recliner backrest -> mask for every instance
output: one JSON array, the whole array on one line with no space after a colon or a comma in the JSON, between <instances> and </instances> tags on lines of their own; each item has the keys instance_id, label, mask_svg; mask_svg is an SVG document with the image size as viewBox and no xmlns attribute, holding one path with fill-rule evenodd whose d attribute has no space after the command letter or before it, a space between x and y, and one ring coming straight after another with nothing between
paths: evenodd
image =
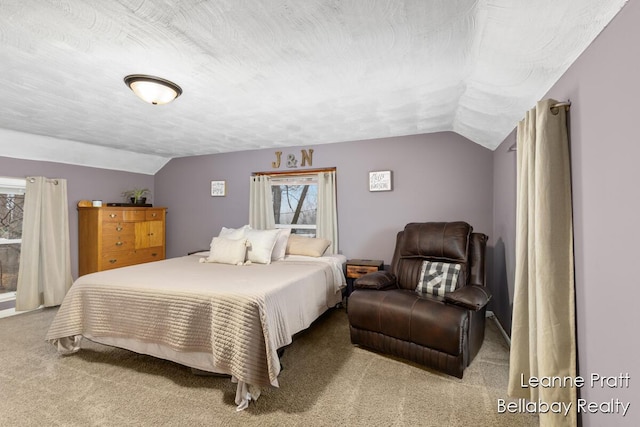
<instances>
[{"instance_id":1,"label":"recliner backrest","mask_svg":"<svg viewBox=\"0 0 640 427\"><path fill-rule=\"evenodd\" d=\"M413 290L417 287L422 263L425 260L457 263L461 265L460 286L466 286L471 280L477 281L482 274L482 284L484 284L484 247L481 243L486 242L486 236L479 233L473 233L472 227L466 222L459 221L455 222L439 222L411 223L406 225L403 231L397 233L396 246L390 270L398 277L398 284L400 288ZM475 258L481 251L483 260L470 260L469 255L473 254ZM485 237L484 241L481 236Z\"/></svg>"}]
</instances>

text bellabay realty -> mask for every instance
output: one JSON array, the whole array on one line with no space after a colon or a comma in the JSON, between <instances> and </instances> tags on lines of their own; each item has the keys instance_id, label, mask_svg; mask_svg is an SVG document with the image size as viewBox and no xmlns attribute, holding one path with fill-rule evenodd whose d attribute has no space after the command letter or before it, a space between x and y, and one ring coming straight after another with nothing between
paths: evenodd
<instances>
[{"instance_id":1,"label":"text bellabay realty","mask_svg":"<svg viewBox=\"0 0 640 427\"><path fill-rule=\"evenodd\" d=\"M579 376L573 377L569 376L563 377L558 376L538 377L530 377L527 381L522 373L520 376L522 388L581 388L588 384L592 388L630 388L630 375L626 373L615 376L603 376L593 372L588 381L583 377ZM572 409L573 402L549 402L541 400L534 401L521 398L514 401L507 401L503 399L498 399L498 413L545 413L549 412L562 414L566 416ZM602 413L626 415L630 407L630 402L623 402L616 398L601 402L590 402L585 399L577 399L576 406L578 413Z\"/></svg>"}]
</instances>

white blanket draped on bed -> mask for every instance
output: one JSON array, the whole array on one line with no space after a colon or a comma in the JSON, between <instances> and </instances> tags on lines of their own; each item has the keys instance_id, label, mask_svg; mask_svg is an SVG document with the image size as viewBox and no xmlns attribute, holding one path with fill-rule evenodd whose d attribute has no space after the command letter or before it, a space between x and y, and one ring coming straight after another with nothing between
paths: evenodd
<instances>
[{"instance_id":1,"label":"white blanket draped on bed","mask_svg":"<svg viewBox=\"0 0 640 427\"><path fill-rule=\"evenodd\" d=\"M64 353L79 351L82 336L95 341L170 360L201 370L228 374L238 381L236 400L239 409L244 409L251 399L257 399L262 386L278 386L279 363L276 349L290 344L294 334L306 328L326 310L341 301L341 290L345 284L342 266L344 256L316 257L291 256L268 265L254 264L242 266L198 262L199 256L188 256L85 275L76 281L65 298L45 338Z\"/></svg>"}]
</instances>

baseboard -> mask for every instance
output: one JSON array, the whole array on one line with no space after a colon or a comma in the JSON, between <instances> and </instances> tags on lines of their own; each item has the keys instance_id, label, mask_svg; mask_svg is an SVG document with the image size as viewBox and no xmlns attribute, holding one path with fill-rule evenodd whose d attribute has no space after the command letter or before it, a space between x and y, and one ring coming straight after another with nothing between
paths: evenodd
<instances>
[{"instance_id":1,"label":"baseboard","mask_svg":"<svg viewBox=\"0 0 640 427\"><path fill-rule=\"evenodd\" d=\"M32 311L39 310L45 307L43 306L45 305L41 305L37 308L32 310L20 311L16 311L15 306L7 309L0 310L0 319L20 314L25 313Z\"/></svg>"},{"instance_id":2,"label":"baseboard","mask_svg":"<svg viewBox=\"0 0 640 427\"><path fill-rule=\"evenodd\" d=\"M6 292L0 293L0 302L10 301L11 300L15 300L16 296L16 292L14 291L10 291Z\"/></svg>"},{"instance_id":3,"label":"baseboard","mask_svg":"<svg viewBox=\"0 0 640 427\"><path fill-rule=\"evenodd\" d=\"M15 315L16 313L15 308L9 308L11 309L1 310L0 311L0 318L3 318Z\"/></svg>"},{"instance_id":4,"label":"baseboard","mask_svg":"<svg viewBox=\"0 0 640 427\"><path fill-rule=\"evenodd\" d=\"M15 303L16 291L11 291L9 292L3 292L0 296L0 318L3 318L11 316L15 314Z\"/></svg>"},{"instance_id":5,"label":"baseboard","mask_svg":"<svg viewBox=\"0 0 640 427\"><path fill-rule=\"evenodd\" d=\"M506 332L497 318L493 312L488 310L486 313L486 317L492 319L495 323L510 349L511 345L511 340L509 336Z\"/></svg>"}]
</instances>

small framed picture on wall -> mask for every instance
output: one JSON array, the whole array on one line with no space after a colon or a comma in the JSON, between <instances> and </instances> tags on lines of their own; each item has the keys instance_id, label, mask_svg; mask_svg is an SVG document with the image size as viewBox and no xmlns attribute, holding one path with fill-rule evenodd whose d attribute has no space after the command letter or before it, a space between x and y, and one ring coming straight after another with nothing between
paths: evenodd
<instances>
[{"instance_id":1,"label":"small framed picture on wall","mask_svg":"<svg viewBox=\"0 0 640 427\"><path fill-rule=\"evenodd\" d=\"M226 194L226 181L222 180L223 181L211 181L211 196L225 196Z\"/></svg>"},{"instance_id":2,"label":"small framed picture on wall","mask_svg":"<svg viewBox=\"0 0 640 427\"><path fill-rule=\"evenodd\" d=\"M392 191L392 171L373 171L369 173L369 191L373 192L380 191Z\"/></svg>"}]
</instances>

